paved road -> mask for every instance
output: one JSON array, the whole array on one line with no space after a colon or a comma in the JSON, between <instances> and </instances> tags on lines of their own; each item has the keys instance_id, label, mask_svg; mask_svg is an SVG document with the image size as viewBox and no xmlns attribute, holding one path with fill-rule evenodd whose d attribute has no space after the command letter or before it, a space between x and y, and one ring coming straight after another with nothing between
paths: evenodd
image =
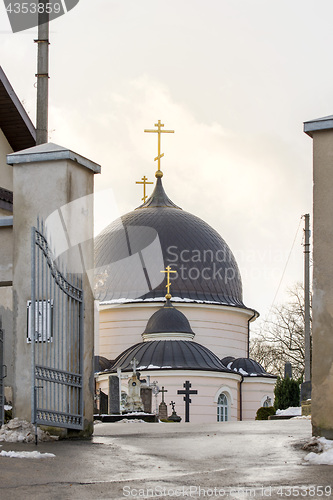
<instances>
[{"instance_id":1,"label":"paved road","mask_svg":"<svg viewBox=\"0 0 333 500\"><path fill-rule=\"evenodd\" d=\"M333 494L321 493L319 486L333 486L333 466L315 466L304 463L305 452L300 448L311 436L311 422L304 420L283 421L232 422L210 425L178 424L132 424L110 423L96 424L93 441L66 441L38 444L38 451L55 453L56 457L42 460L6 458L0 456L0 499L68 500L146 498L172 499L177 498L268 498L272 499L297 498L333 498ZM35 445L3 443L2 450L17 450L34 451Z\"/></svg>"}]
</instances>

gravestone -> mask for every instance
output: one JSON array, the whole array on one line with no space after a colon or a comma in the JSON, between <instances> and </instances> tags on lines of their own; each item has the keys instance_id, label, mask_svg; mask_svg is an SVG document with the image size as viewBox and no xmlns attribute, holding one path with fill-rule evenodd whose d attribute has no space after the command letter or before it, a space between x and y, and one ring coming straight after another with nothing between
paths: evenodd
<instances>
[{"instance_id":1,"label":"gravestone","mask_svg":"<svg viewBox=\"0 0 333 500\"><path fill-rule=\"evenodd\" d=\"M120 405L119 384L119 380L118 376L110 376L109 379L109 409L108 413L111 414L120 414Z\"/></svg>"},{"instance_id":2,"label":"gravestone","mask_svg":"<svg viewBox=\"0 0 333 500\"><path fill-rule=\"evenodd\" d=\"M128 391L127 400L125 406L125 412L140 412L144 411L143 404L140 394L141 384L139 378L136 373L132 373L134 374L129 378L128 385Z\"/></svg>"},{"instance_id":3,"label":"gravestone","mask_svg":"<svg viewBox=\"0 0 333 500\"><path fill-rule=\"evenodd\" d=\"M149 413L153 412L152 411L152 389L149 387L141 387L140 391L140 395L143 403L144 411L144 412Z\"/></svg>"},{"instance_id":4,"label":"gravestone","mask_svg":"<svg viewBox=\"0 0 333 500\"><path fill-rule=\"evenodd\" d=\"M159 406L159 410L158 415L160 420L164 419L168 419L168 417L167 406L165 402L161 402Z\"/></svg>"},{"instance_id":5,"label":"gravestone","mask_svg":"<svg viewBox=\"0 0 333 500\"><path fill-rule=\"evenodd\" d=\"M284 378L285 378L288 376L291 380L292 376L292 366L290 362L286 362L285 364L284 371Z\"/></svg>"},{"instance_id":6,"label":"gravestone","mask_svg":"<svg viewBox=\"0 0 333 500\"><path fill-rule=\"evenodd\" d=\"M108 395L101 391L100 390L99 397L99 413L102 414L107 414L108 412Z\"/></svg>"}]
</instances>

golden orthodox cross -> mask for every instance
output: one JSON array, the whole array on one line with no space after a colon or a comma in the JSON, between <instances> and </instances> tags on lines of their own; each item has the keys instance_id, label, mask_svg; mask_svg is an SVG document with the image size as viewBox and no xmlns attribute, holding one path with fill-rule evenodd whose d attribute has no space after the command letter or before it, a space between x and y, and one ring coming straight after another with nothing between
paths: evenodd
<instances>
[{"instance_id":1,"label":"golden orthodox cross","mask_svg":"<svg viewBox=\"0 0 333 500\"><path fill-rule=\"evenodd\" d=\"M148 180L149 179L145 177L147 176L143 176L142 181L136 181L136 184L143 184L143 199L142 197L143 202L145 202L148 196L146 194L146 185L149 184L153 184L153 182L147 182Z\"/></svg>"},{"instance_id":2,"label":"golden orthodox cross","mask_svg":"<svg viewBox=\"0 0 333 500\"><path fill-rule=\"evenodd\" d=\"M170 299L171 298L170 291L171 282L170 281L170 273L175 273L178 271L173 271L169 265L168 267L167 265L166 270L160 271L162 273L166 273L167 275L167 283L166 287L167 289L167 293L166 298Z\"/></svg>"},{"instance_id":3,"label":"golden orthodox cross","mask_svg":"<svg viewBox=\"0 0 333 500\"><path fill-rule=\"evenodd\" d=\"M154 160L154 161L158 160L158 172L160 172L160 160L164 155L164 153L161 154L161 134L164 133L174 133L174 130L162 130L161 128L165 126L161 122L161 120L158 120L158 123L154 125L158 129L145 129L144 132L153 133L157 133L158 135L158 155Z\"/></svg>"}]
</instances>

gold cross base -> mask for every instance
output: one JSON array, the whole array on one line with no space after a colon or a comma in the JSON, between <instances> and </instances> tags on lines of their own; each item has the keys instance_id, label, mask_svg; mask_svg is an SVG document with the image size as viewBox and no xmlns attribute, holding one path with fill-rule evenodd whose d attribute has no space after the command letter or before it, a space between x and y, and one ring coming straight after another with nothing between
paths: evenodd
<instances>
[{"instance_id":1,"label":"gold cross base","mask_svg":"<svg viewBox=\"0 0 333 500\"><path fill-rule=\"evenodd\" d=\"M155 177L158 178L162 178L163 176L163 172L161 170L157 170L155 174Z\"/></svg>"}]
</instances>

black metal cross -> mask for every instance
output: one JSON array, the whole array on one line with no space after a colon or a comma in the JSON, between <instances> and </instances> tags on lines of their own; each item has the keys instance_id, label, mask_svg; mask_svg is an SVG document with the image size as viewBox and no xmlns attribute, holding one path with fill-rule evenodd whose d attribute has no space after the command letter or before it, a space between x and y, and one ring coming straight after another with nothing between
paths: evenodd
<instances>
[{"instance_id":1,"label":"black metal cross","mask_svg":"<svg viewBox=\"0 0 333 500\"><path fill-rule=\"evenodd\" d=\"M198 394L198 390L190 390L191 386L191 384L188 380L184 382L183 386L185 390L178 390L177 393L180 394L184 394L185 408L185 422L189 422L189 406L191 402L192 402L190 398L190 394Z\"/></svg>"},{"instance_id":2,"label":"black metal cross","mask_svg":"<svg viewBox=\"0 0 333 500\"><path fill-rule=\"evenodd\" d=\"M161 390L159 390L159 393L162 393L162 403L165 403L164 398L164 393L168 392L168 390L165 390L164 386L163 385Z\"/></svg>"}]
</instances>

